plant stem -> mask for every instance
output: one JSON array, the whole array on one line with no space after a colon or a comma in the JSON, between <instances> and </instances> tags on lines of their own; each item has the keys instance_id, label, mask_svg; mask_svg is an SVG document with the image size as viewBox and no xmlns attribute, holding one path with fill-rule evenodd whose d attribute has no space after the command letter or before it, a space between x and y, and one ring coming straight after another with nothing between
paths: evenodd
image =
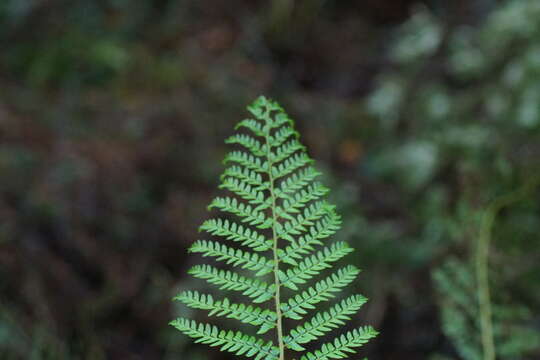
<instances>
[{"instance_id":1,"label":"plant stem","mask_svg":"<svg viewBox=\"0 0 540 360\"><path fill-rule=\"evenodd\" d=\"M501 196L493 201L485 211L482 217L477 247L475 257L475 262L477 285L477 293L480 316L480 320L481 336L484 360L495 360L496 356L494 341L492 313L489 280L489 250L491 239L491 234L494 222L499 211L503 208L522 199L538 186L540 182L540 177L533 177L530 181L514 192Z\"/></svg>"},{"instance_id":2,"label":"plant stem","mask_svg":"<svg viewBox=\"0 0 540 360\"><path fill-rule=\"evenodd\" d=\"M270 189L269 189L272 202L271 208L273 221L272 224L273 248L274 268L275 298L275 308L277 320L276 319L277 336L279 351L279 360L285 360L285 348L283 340L283 332L280 293L279 268L278 245L278 238L276 230L277 218L275 209L276 205L276 198L274 190L274 180L272 172L272 163L270 159L270 148L269 135L270 129L266 134L268 170Z\"/></svg>"},{"instance_id":3,"label":"plant stem","mask_svg":"<svg viewBox=\"0 0 540 360\"><path fill-rule=\"evenodd\" d=\"M488 271L489 244L491 237L491 229L497 212L491 206L483 215L477 247L475 263L476 263L477 293L480 316L481 337L483 352L483 360L495 360L495 349L493 335L492 315Z\"/></svg>"}]
</instances>

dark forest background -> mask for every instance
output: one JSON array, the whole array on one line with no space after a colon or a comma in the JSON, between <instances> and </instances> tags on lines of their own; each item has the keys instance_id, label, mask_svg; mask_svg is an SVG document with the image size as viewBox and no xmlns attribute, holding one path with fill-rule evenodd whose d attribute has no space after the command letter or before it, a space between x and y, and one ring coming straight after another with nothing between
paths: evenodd
<instances>
[{"instance_id":1,"label":"dark forest background","mask_svg":"<svg viewBox=\"0 0 540 360\"><path fill-rule=\"evenodd\" d=\"M364 270L354 288L371 299L355 322L374 325L382 334L361 352L373 359L482 360L480 317L483 310L476 301L477 243L489 244L489 277L494 311L493 318L498 359L540 359L540 159L540 2L536 0L413 1L403 0L331 1L318 0L224 1L122 0L0 0L0 359L232 359L228 355L196 345L166 324L187 309L170 301L179 290L198 287L185 271L200 258L187 255L186 248L198 238L197 227L208 215L205 207L216 194L222 159L228 148L223 143L235 123L247 116L245 106L262 93L279 101L296 121L304 142L323 173L345 223L337 238L348 240L357 250L350 260Z\"/></svg>"}]
</instances>

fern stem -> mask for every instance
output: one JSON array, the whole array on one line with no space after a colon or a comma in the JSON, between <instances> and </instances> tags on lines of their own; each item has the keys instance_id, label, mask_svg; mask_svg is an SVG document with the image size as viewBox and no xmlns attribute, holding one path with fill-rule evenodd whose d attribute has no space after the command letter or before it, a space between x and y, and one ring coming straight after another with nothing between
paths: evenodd
<instances>
[{"instance_id":1,"label":"fern stem","mask_svg":"<svg viewBox=\"0 0 540 360\"><path fill-rule=\"evenodd\" d=\"M478 286L477 291L478 303L480 315L481 338L483 351L483 360L495 360L495 351L493 335L492 313L491 304L488 270L489 245L491 238L491 230L495 216L495 210L491 206L483 215L477 247L475 263L476 263L476 274Z\"/></svg>"},{"instance_id":2,"label":"fern stem","mask_svg":"<svg viewBox=\"0 0 540 360\"><path fill-rule=\"evenodd\" d=\"M275 311L277 316L276 323L276 328L279 353L279 360L285 360L285 348L283 331L280 292L279 267L278 244L278 238L276 230L277 219L276 208L276 197L274 189L274 179L272 171L272 164L270 156L270 143L269 139L270 133L269 129L265 135L267 151L268 170L270 187L269 188L272 204L271 208L273 221L272 222L273 251L274 265L273 274L274 272L275 292Z\"/></svg>"},{"instance_id":3,"label":"fern stem","mask_svg":"<svg viewBox=\"0 0 540 360\"><path fill-rule=\"evenodd\" d=\"M480 324L483 355L483 360L495 360L496 354L494 340L492 312L489 279L489 250L491 239L492 229L497 215L501 209L519 201L526 196L540 184L540 177L534 177L519 189L511 193L501 196L493 201L484 212L481 222L477 247L475 257L476 276L477 282L477 293L480 316Z\"/></svg>"}]
</instances>

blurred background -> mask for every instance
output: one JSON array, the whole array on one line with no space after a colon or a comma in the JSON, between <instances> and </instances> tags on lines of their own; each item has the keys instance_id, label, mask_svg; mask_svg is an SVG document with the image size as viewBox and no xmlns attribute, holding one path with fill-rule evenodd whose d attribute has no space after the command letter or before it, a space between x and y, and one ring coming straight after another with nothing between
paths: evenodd
<instances>
[{"instance_id":1,"label":"blurred background","mask_svg":"<svg viewBox=\"0 0 540 360\"><path fill-rule=\"evenodd\" d=\"M489 281L492 297L494 339L498 359L540 359L540 27L540 1L536 0L398 0L334 1L315 0L227 1L119 0L0 0L0 359L183 359L218 360L232 357L193 343L166 324L178 315L201 317L170 301L179 290L201 286L185 273L200 258L186 255L186 248L198 238L197 227L207 217L206 206L215 195L226 147L223 143L235 123L247 116L245 106L261 93L278 100L295 120L310 153L317 161L345 223L337 238L349 241L358 250L347 258L364 270L353 288L370 298L355 323L374 325L382 334L362 351L372 359L483 360L479 320L487 310L477 305L478 272L483 270L478 244L489 247Z\"/></svg>"}]
</instances>

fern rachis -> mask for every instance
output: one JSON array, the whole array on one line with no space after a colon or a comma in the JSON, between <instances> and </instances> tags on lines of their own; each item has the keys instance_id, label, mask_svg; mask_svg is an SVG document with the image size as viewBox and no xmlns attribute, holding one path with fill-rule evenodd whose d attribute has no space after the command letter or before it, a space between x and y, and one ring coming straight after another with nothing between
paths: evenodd
<instances>
[{"instance_id":1,"label":"fern rachis","mask_svg":"<svg viewBox=\"0 0 540 360\"><path fill-rule=\"evenodd\" d=\"M344 242L326 243L326 239L340 228L340 219L334 207L322 199L330 190L314 180L321 174L312 166L313 161L307 154L292 121L278 104L261 96L248 109L255 118L241 121L236 128L246 132L231 136L226 142L242 147L226 155L224 162L228 166L221 177L220 188L228 191L233 196L216 197L208 208L220 210L224 217L209 219L201 225L200 230L210 235L222 238L226 243L204 239L195 241L189 250L251 273L249 275L208 265L196 265L188 272L195 277L206 280L224 290L236 291L249 298L250 305L234 302L227 298L195 291L185 291L174 298L192 308L209 311L209 315L229 318L257 327L256 335L260 336L274 330L276 339L269 340L245 334L240 331L224 331L213 325L182 318L172 321L171 325L200 343L218 347L224 351L260 360L286 360L286 350L303 353L299 360L324 360L345 358L378 334L371 326L360 327L339 335L316 351L306 352L305 346L345 324L368 299L360 295L352 295L341 300L326 310L318 310L318 304L332 299L355 279L360 271L353 266L346 266L315 282L314 278L334 263L354 250ZM283 323L284 319L301 322L287 333ZM282 298L284 287L296 293L287 299ZM315 313L308 319L304 319L310 312Z\"/></svg>"}]
</instances>

